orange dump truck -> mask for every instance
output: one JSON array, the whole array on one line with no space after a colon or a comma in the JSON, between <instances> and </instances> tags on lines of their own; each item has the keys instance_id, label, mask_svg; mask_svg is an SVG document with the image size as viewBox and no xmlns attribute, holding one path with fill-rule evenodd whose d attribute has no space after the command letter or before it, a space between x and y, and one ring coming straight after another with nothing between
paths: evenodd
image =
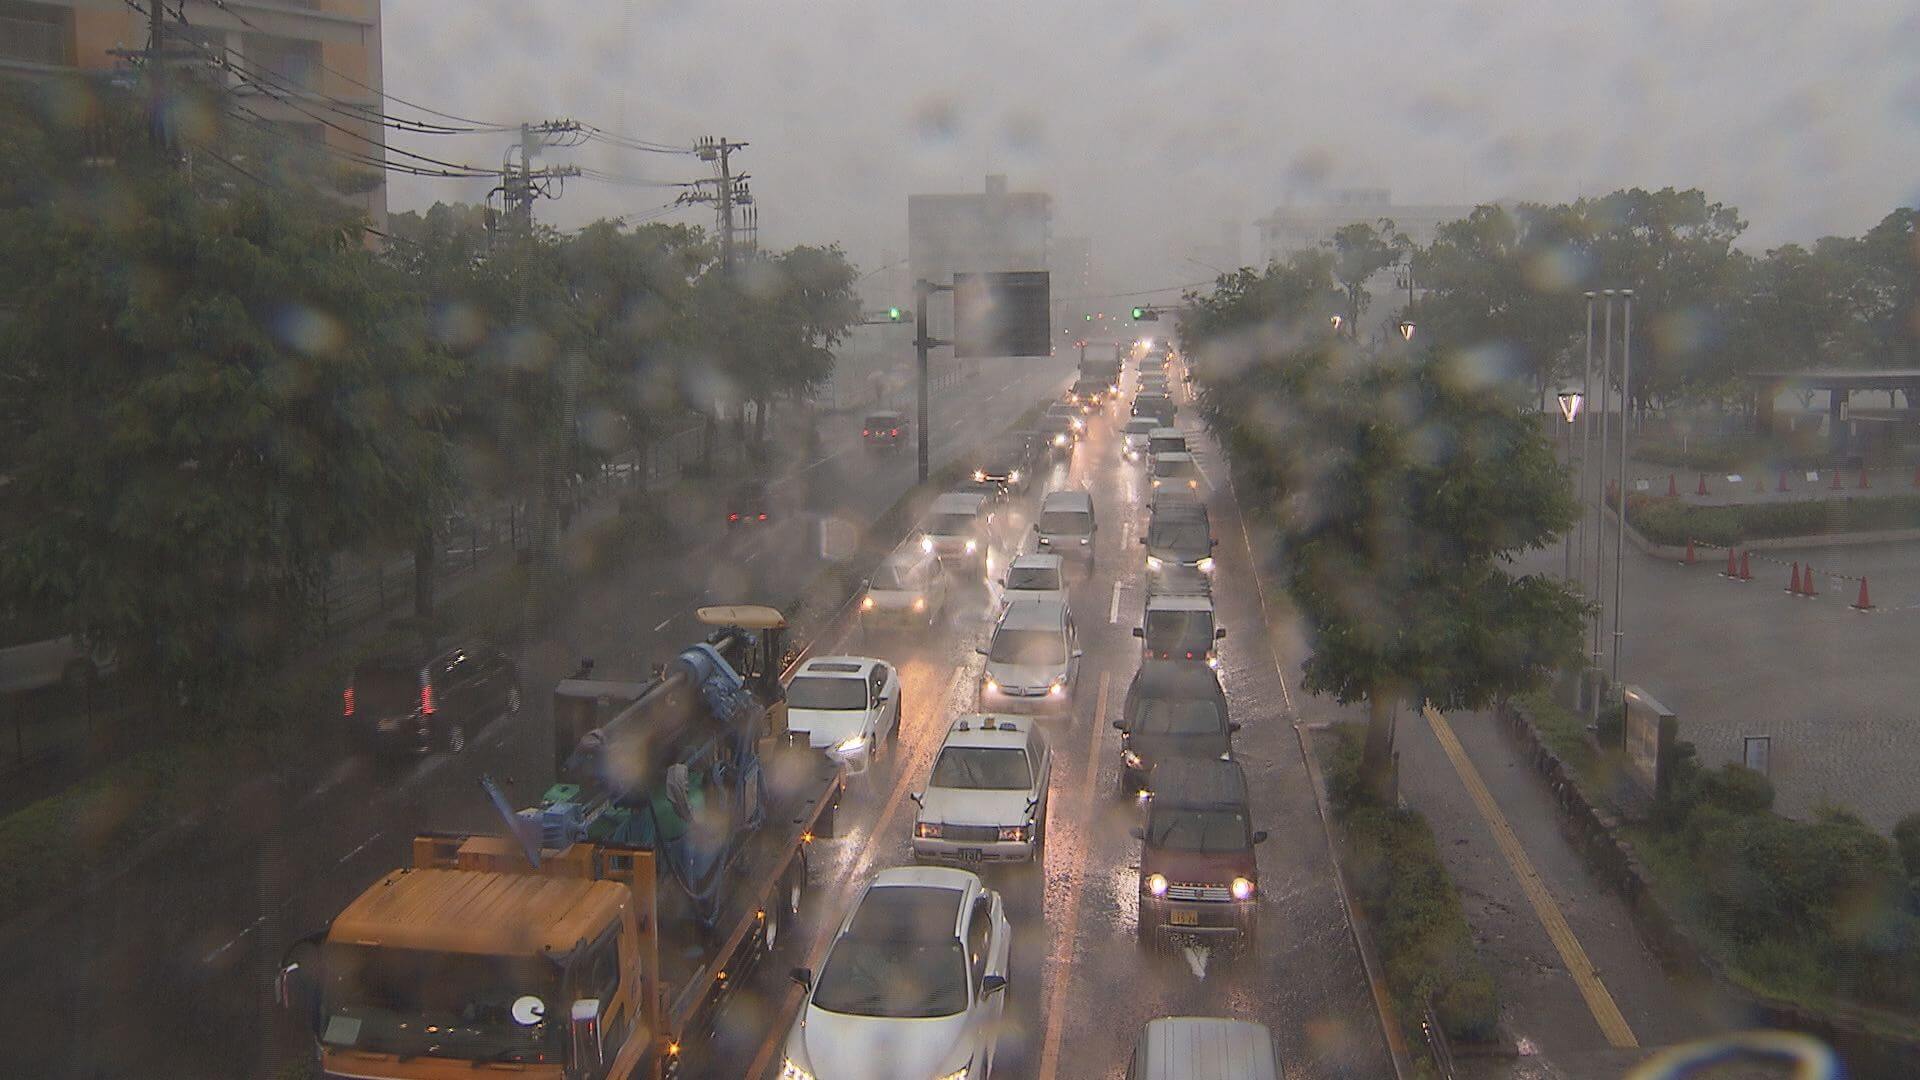
<instances>
[{"instance_id":1,"label":"orange dump truck","mask_svg":"<svg viewBox=\"0 0 1920 1080\"><path fill-rule=\"evenodd\" d=\"M569 680L555 690L557 782L537 806L506 813L506 835L421 835L414 840L412 864L374 882L320 931L293 947L281 972L281 1000L312 1028L322 1076L363 1080L476 1076L476 1068L558 1080L674 1077L704 1042L721 1004L752 967L781 953L808 891L806 843L830 833L844 780L837 764L785 737L785 706L779 691L784 620L771 608L735 606L700 610L715 632L648 683Z\"/></svg>"}]
</instances>

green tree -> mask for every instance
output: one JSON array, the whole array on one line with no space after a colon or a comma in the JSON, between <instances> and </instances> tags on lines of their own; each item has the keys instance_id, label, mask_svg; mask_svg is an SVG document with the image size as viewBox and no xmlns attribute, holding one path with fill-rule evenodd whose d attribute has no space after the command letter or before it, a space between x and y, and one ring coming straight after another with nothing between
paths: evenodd
<instances>
[{"instance_id":1,"label":"green tree","mask_svg":"<svg viewBox=\"0 0 1920 1080\"><path fill-rule=\"evenodd\" d=\"M0 290L14 314L0 326L0 428L19 434L0 450L7 532L0 540L0 591L47 618L118 649L122 670L190 709L211 705L221 689L276 658L308 634L330 555L359 545L409 539L448 481L442 402L447 371L426 343L420 309L406 280L368 249L359 223L312 194L244 183L215 193L170 166L129 152L104 168L56 151L7 198L0 220L13 250L0 272ZM0 118L11 142L24 125L48 146L87 142L52 113L13 111ZM126 103L100 99L98 110L128 109Z\"/></svg>"},{"instance_id":2,"label":"green tree","mask_svg":"<svg viewBox=\"0 0 1920 1080\"><path fill-rule=\"evenodd\" d=\"M1858 270L1862 316L1867 324L1867 364L1876 367L1920 367L1920 212L1910 207L1893 210L1861 238L1853 257Z\"/></svg>"},{"instance_id":3,"label":"green tree","mask_svg":"<svg viewBox=\"0 0 1920 1080\"><path fill-rule=\"evenodd\" d=\"M1340 227L1327 244L1333 255L1332 272L1345 297L1345 317L1354 334L1359 331L1359 320L1371 298L1366 282L1379 272L1398 263L1409 249L1408 237L1398 231L1392 219L1381 218L1375 223L1356 222Z\"/></svg>"}]
</instances>

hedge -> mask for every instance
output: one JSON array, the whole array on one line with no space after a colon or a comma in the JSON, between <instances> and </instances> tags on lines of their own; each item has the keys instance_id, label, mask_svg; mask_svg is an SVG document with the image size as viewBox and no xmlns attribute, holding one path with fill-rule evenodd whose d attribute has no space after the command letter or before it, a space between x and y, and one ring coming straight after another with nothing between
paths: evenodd
<instances>
[{"instance_id":1,"label":"hedge","mask_svg":"<svg viewBox=\"0 0 1920 1080\"><path fill-rule=\"evenodd\" d=\"M1451 1039L1482 1043L1495 1037L1499 1005L1493 979L1476 951L1456 888L1448 878L1430 827L1418 811L1371 803L1359 778L1364 729L1355 724L1333 728L1334 746L1322 752L1333 813L1340 826L1341 859L1359 904L1372 927L1397 1012L1411 1043L1421 1042L1417 1025L1430 997L1442 1028Z\"/></svg>"},{"instance_id":2,"label":"hedge","mask_svg":"<svg viewBox=\"0 0 1920 1080\"><path fill-rule=\"evenodd\" d=\"M1653 543L1680 546L1691 540L1717 546L1733 546L1747 541L1881 530L1920 529L1920 495L1901 495L1861 498L1846 497L1827 500L1702 506L1640 493L1628 493L1627 506L1628 521Z\"/></svg>"}]
</instances>

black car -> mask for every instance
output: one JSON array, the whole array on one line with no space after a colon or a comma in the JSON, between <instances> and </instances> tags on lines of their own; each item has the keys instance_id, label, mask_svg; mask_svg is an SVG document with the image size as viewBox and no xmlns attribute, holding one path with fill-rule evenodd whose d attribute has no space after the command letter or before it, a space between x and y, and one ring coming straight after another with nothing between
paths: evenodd
<instances>
[{"instance_id":1,"label":"black car","mask_svg":"<svg viewBox=\"0 0 1920 1080\"><path fill-rule=\"evenodd\" d=\"M1071 457L1078 437L1078 431L1072 419L1065 415L1048 415L1041 418L1038 426L1044 451L1049 455Z\"/></svg>"},{"instance_id":2,"label":"black car","mask_svg":"<svg viewBox=\"0 0 1920 1080\"><path fill-rule=\"evenodd\" d=\"M1114 721L1114 727L1122 732L1120 790L1124 795L1150 789L1156 761L1185 757L1218 759L1231 754L1231 736L1241 725L1229 721L1225 695L1212 668L1204 664L1158 659L1144 661L1129 687L1123 708L1123 719Z\"/></svg>"},{"instance_id":3,"label":"black car","mask_svg":"<svg viewBox=\"0 0 1920 1080\"><path fill-rule=\"evenodd\" d=\"M863 423L862 432L863 444L870 449L898 449L903 446L907 426L905 418L900 413L891 411L878 411L867 415Z\"/></svg>"},{"instance_id":4,"label":"black car","mask_svg":"<svg viewBox=\"0 0 1920 1080\"><path fill-rule=\"evenodd\" d=\"M773 520L773 499L769 484L763 480L749 480L736 485L731 492L726 509L726 519L729 527L764 525Z\"/></svg>"},{"instance_id":5,"label":"black car","mask_svg":"<svg viewBox=\"0 0 1920 1080\"><path fill-rule=\"evenodd\" d=\"M405 652L387 654L358 664L342 695L342 715L352 741L363 749L377 752L422 753L440 749L458 753L483 725L502 714L517 713L522 705L522 686L513 662L501 650L484 643L473 642L428 654Z\"/></svg>"},{"instance_id":6,"label":"black car","mask_svg":"<svg viewBox=\"0 0 1920 1080\"><path fill-rule=\"evenodd\" d=\"M997 494L1012 494L1026 491L1032 480L1039 456L1039 433L1027 431L1011 431L1000 437L992 447L985 451L969 478L975 488Z\"/></svg>"}]
</instances>

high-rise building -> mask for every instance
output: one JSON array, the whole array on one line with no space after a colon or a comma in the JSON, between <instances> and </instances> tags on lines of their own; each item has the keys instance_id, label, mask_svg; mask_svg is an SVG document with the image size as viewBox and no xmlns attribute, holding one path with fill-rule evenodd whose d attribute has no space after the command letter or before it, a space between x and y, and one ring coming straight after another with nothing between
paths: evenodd
<instances>
[{"instance_id":1,"label":"high-rise building","mask_svg":"<svg viewBox=\"0 0 1920 1080\"><path fill-rule=\"evenodd\" d=\"M982 193L909 195L908 200L908 262L912 278L949 283L955 272L1018 271L1050 269L1051 233L1051 196L1043 192L1010 192L1004 175L988 175ZM930 332L943 337L951 327L951 306L935 303L929 311Z\"/></svg>"},{"instance_id":2,"label":"high-rise building","mask_svg":"<svg viewBox=\"0 0 1920 1080\"><path fill-rule=\"evenodd\" d=\"M1054 239L1050 255L1051 289L1055 327L1073 331L1095 302L1092 268L1092 239L1084 236L1062 236Z\"/></svg>"},{"instance_id":3,"label":"high-rise building","mask_svg":"<svg viewBox=\"0 0 1920 1080\"><path fill-rule=\"evenodd\" d=\"M259 128L270 141L315 147L325 159L365 169L378 183L351 196L378 229L386 224L386 173L374 164L386 161L383 126L376 120L353 115L356 107L382 112L381 0L174 0L166 5L164 37L171 67L192 70L228 85L238 122ZM76 71L109 75L128 66L128 54L148 47L147 0L0 0L0 75L30 77ZM214 66L223 57L255 77L249 78Z\"/></svg>"}]
</instances>

